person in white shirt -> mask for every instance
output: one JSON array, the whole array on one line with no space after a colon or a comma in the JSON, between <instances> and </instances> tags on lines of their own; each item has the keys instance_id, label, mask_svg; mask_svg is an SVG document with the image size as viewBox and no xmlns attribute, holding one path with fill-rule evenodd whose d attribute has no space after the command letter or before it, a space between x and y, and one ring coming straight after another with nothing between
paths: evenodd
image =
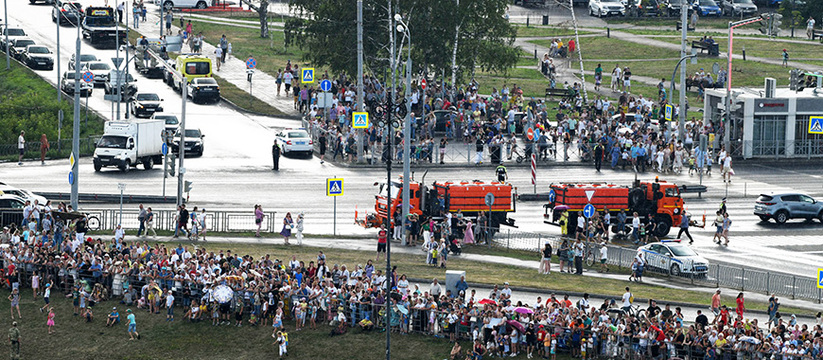
<instances>
[{"instance_id":1,"label":"person in white shirt","mask_svg":"<svg viewBox=\"0 0 823 360\"><path fill-rule=\"evenodd\" d=\"M600 272L608 272L609 270L607 264L606 265L608 258L608 249L606 245L606 241L602 242L601 241L600 255L600 259L601 267L599 271Z\"/></svg>"},{"instance_id":2,"label":"person in white shirt","mask_svg":"<svg viewBox=\"0 0 823 360\"><path fill-rule=\"evenodd\" d=\"M726 182L731 182L731 167L732 161L731 156L727 155L723 158L722 163L723 165L722 172L724 184Z\"/></svg>"},{"instance_id":3,"label":"person in white shirt","mask_svg":"<svg viewBox=\"0 0 823 360\"><path fill-rule=\"evenodd\" d=\"M25 133L24 131L21 131L19 136L18 139L18 146L19 154L18 165L22 165L22 160L25 150L25 143L26 141L24 137Z\"/></svg>"},{"instance_id":4,"label":"person in white shirt","mask_svg":"<svg viewBox=\"0 0 823 360\"><path fill-rule=\"evenodd\" d=\"M629 287L625 287L626 292L623 294L622 299L622 303L621 307L625 312L629 312L632 305L632 297L633 297Z\"/></svg>"},{"instance_id":5,"label":"person in white shirt","mask_svg":"<svg viewBox=\"0 0 823 360\"><path fill-rule=\"evenodd\" d=\"M634 244L638 244L640 240L639 237L639 230L641 225L640 220L640 218L637 212L633 212L632 226L633 230Z\"/></svg>"},{"instance_id":6,"label":"person in white shirt","mask_svg":"<svg viewBox=\"0 0 823 360\"><path fill-rule=\"evenodd\" d=\"M511 297L512 291L509 287L509 283L505 281L504 286L504 290L503 288L500 292L500 295L505 296L504 299L507 299Z\"/></svg>"}]
</instances>

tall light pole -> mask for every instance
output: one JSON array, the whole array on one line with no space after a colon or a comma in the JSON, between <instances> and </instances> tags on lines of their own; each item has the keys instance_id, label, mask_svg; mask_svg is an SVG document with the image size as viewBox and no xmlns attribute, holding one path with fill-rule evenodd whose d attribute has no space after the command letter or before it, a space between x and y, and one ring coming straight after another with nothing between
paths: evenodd
<instances>
[{"instance_id":1,"label":"tall light pole","mask_svg":"<svg viewBox=\"0 0 823 360\"><path fill-rule=\"evenodd\" d=\"M77 26L77 31L75 57L74 111L72 149L72 156L75 160L71 169L73 180L71 184L71 195L70 200L73 210L79 210L78 201L79 167L79 148L80 126L80 100L79 96L80 92L80 59L81 47L80 26Z\"/></svg>"},{"instance_id":2,"label":"tall light pole","mask_svg":"<svg viewBox=\"0 0 823 360\"><path fill-rule=\"evenodd\" d=\"M396 68L395 61L394 23L393 21L392 0L388 0L388 5L390 49L389 59L391 67L392 87L391 91L387 91L387 105L385 113L385 127L386 137L384 144L387 150L386 164L387 176L386 190L387 194L386 211L386 226L387 233L386 250L386 281L385 285L386 297L385 321L386 343L386 359L390 360L391 356L391 331L390 327L391 283L390 279L391 273L391 243L393 231L392 222L392 192L391 171L393 155L392 142L392 124L394 113L393 104L395 93L395 85L394 81Z\"/></svg>"},{"instance_id":3,"label":"tall light pole","mask_svg":"<svg viewBox=\"0 0 823 360\"><path fill-rule=\"evenodd\" d=\"M10 46L8 38L8 17L7 4L7 0L4 0L4 18L5 16L4 24L6 24L6 27L4 29L5 36L5 40L6 48L2 50L5 52L6 56L6 70L10 70L10 61L9 48Z\"/></svg>"},{"instance_id":4,"label":"tall light pole","mask_svg":"<svg viewBox=\"0 0 823 360\"><path fill-rule=\"evenodd\" d=\"M119 183L117 184L119 191L120 189L120 198L119 217L118 224L122 224L123 203L123 199L124 191L126 187L126 183Z\"/></svg>"},{"instance_id":5,"label":"tall light pole","mask_svg":"<svg viewBox=\"0 0 823 360\"><path fill-rule=\"evenodd\" d=\"M357 112L364 112L364 100L363 77L363 0L357 0L357 70L358 74L357 85ZM357 139L357 156L358 162L363 162L364 158L363 154L364 152L364 138L362 129L356 129Z\"/></svg>"},{"instance_id":6,"label":"tall light pole","mask_svg":"<svg viewBox=\"0 0 823 360\"><path fill-rule=\"evenodd\" d=\"M406 119L404 119L403 134L404 141L403 146L403 169L402 204L402 217L401 221L405 222L409 212L409 197L410 165L410 131L412 114L411 111L411 90L410 86L411 74L411 60L410 56L411 46L411 38L409 29L407 25L403 20L401 14L395 14L394 20L398 23L397 28L397 32L404 32L408 39L407 50L406 75L406 86L405 93L406 97L407 115ZM404 247L407 242L406 236L401 236L401 243Z\"/></svg>"},{"instance_id":7,"label":"tall light pole","mask_svg":"<svg viewBox=\"0 0 823 360\"><path fill-rule=\"evenodd\" d=\"M60 52L60 19L56 20L57 44L56 54L57 78L57 96L58 104L60 104L62 100L61 75L61 70L60 63L61 65ZM62 150L61 149L61 135L63 118L64 116L62 108L58 109L58 142L57 140L58 151ZM54 8L57 9L57 2L54 3ZM58 16L62 16L59 11L58 12ZM76 24L79 28L79 18L78 20L78 24Z\"/></svg>"},{"instance_id":8,"label":"tall light pole","mask_svg":"<svg viewBox=\"0 0 823 360\"><path fill-rule=\"evenodd\" d=\"M687 71L686 65L684 63L680 70L679 114L678 139L682 142L684 139L686 108L685 104L686 102L686 89L685 82ZM687 20L688 10L688 4L687 0L682 0L681 5L681 63L686 56L686 42L688 26ZM672 92L670 98L674 95Z\"/></svg>"}]
</instances>

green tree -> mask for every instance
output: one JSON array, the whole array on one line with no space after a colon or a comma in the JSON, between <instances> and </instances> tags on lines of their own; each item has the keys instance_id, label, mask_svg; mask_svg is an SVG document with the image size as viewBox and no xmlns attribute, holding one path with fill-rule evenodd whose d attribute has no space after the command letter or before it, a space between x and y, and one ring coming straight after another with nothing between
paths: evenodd
<instances>
[{"instance_id":1,"label":"green tree","mask_svg":"<svg viewBox=\"0 0 823 360\"><path fill-rule=\"evenodd\" d=\"M516 31L504 17L508 0L463 0L459 6L452 0L398 0L392 6L392 13L401 14L411 33L413 74L423 73L446 77L451 75L451 57L457 25L460 25L457 63L463 71L457 75L473 74L475 66L485 71L505 72L516 64L518 50L513 45ZM324 66L336 72L341 71L351 74L356 73L356 3L348 0L290 0L290 5L297 15L286 22L286 45L299 45L306 50L306 59L316 66ZM387 1L363 0L364 24L364 58L366 70L381 75L389 67L389 16ZM397 33L396 42L399 49L403 34Z\"/></svg>"}]
</instances>

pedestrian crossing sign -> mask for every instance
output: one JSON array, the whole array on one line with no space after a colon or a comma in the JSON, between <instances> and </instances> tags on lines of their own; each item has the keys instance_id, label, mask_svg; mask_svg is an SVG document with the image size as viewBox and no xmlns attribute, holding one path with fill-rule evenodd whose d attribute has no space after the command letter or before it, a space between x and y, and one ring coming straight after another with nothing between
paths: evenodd
<instances>
[{"instance_id":1,"label":"pedestrian crossing sign","mask_svg":"<svg viewBox=\"0 0 823 360\"><path fill-rule=\"evenodd\" d=\"M314 68L303 68L302 70L302 74L301 79L303 84L312 83L314 83Z\"/></svg>"},{"instance_id":2,"label":"pedestrian crossing sign","mask_svg":"<svg viewBox=\"0 0 823 360\"><path fill-rule=\"evenodd\" d=\"M823 268L818 268L817 285L818 288L823 288Z\"/></svg>"},{"instance_id":3,"label":"pedestrian crossing sign","mask_svg":"<svg viewBox=\"0 0 823 360\"><path fill-rule=\"evenodd\" d=\"M672 105L667 104L665 107L665 120L669 121L673 120L672 119L673 108Z\"/></svg>"},{"instance_id":4,"label":"pedestrian crossing sign","mask_svg":"<svg viewBox=\"0 0 823 360\"><path fill-rule=\"evenodd\" d=\"M808 133L811 134L823 134L823 116L810 116L809 119L809 128Z\"/></svg>"},{"instance_id":5,"label":"pedestrian crossing sign","mask_svg":"<svg viewBox=\"0 0 823 360\"><path fill-rule=\"evenodd\" d=\"M327 196L343 196L343 178L327 178L327 184L326 188Z\"/></svg>"},{"instance_id":6,"label":"pedestrian crossing sign","mask_svg":"<svg viewBox=\"0 0 823 360\"><path fill-rule=\"evenodd\" d=\"M369 124L368 119L368 113L366 112L353 112L352 123L352 127L356 129L363 129L368 128Z\"/></svg>"}]
</instances>

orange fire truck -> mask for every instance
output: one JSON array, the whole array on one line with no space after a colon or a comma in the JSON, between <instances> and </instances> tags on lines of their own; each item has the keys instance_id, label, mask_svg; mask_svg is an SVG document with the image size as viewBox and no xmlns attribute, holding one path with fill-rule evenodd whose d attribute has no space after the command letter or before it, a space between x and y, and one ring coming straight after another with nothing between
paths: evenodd
<instances>
[{"instance_id":1,"label":"orange fire truck","mask_svg":"<svg viewBox=\"0 0 823 360\"><path fill-rule=\"evenodd\" d=\"M617 218L617 214L623 209L626 213L629 226L635 211L642 220L652 219L656 223L655 235L662 237L668 234L672 226L679 226L684 209L683 200L680 196L680 190L677 185L655 179L655 182L641 182L636 179L632 187L610 184L592 183L584 184L568 183L554 184L550 186L552 193L553 201L544 205L544 222L551 224L558 224L562 211L569 211L568 230L576 229L578 218L583 216L583 209L588 204L592 204L599 213L607 208L611 214L612 225Z\"/></svg>"},{"instance_id":2,"label":"orange fire truck","mask_svg":"<svg viewBox=\"0 0 823 360\"><path fill-rule=\"evenodd\" d=\"M494 201L491 207L490 226L497 229L500 225L514 226L514 220L507 217L508 213L516 211L516 191L510 184L498 182L483 182L475 180L470 182L466 181L458 182L435 182L428 186L420 182L409 181L410 207L409 212L426 217L440 218L447 212L455 213L461 211L465 217L476 218L480 212L488 212L490 208L485 201L487 194L491 193L494 197ZM385 222L387 211L386 201L387 187L386 183L374 183L379 186L375 199L375 213L368 213L363 220L358 219L356 213L355 218L356 223L367 228L378 227ZM391 203L389 215L394 219L397 212L402 211L402 177L396 182L391 183Z\"/></svg>"}]
</instances>

